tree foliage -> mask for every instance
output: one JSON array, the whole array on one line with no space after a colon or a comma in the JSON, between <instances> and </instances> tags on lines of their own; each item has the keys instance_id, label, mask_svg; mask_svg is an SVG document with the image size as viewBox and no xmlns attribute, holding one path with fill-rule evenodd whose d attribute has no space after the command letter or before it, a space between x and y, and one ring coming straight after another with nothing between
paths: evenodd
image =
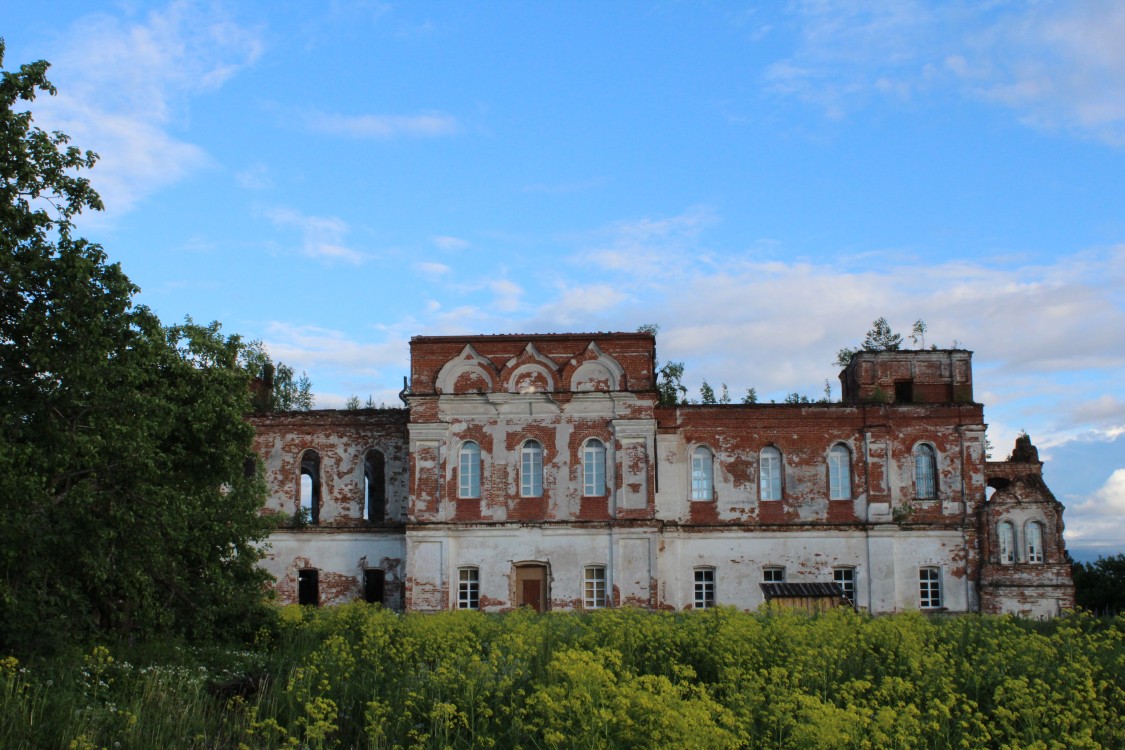
<instances>
[{"instance_id":1,"label":"tree foliage","mask_svg":"<svg viewBox=\"0 0 1125 750\"><path fill-rule=\"evenodd\" d=\"M859 351L898 351L901 347L903 338L901 334L895 333L891 328L885 317L879 317L873 321L872 327L867 333L860 348L842 348L837 352L836 365L845 368L850 362L853 355ZM927 329L925 323L920 320L914 324L912 338L922 337Z\"/></svg>"},{"instance_id":2,"label":"tree foliage","mask_svg":"<svg viewBox=\"0 0 1125 750\"><path fill-rule=\"evenodd\" d=\"M1107 557L1100 557L1094 563L1074 563L1072 569L1077 605L1098 614L1116 614L1125 612L1125 554L1119 554Z\"/></svg>"},{"instance_id":3,"label":"tree foliage","mask_svg":"<svg viewBox=\"0 0 1125 750\"><path fill-rule=\"evenodd\" d=\"M659 375L657 386L659 405L675 405L679 403L683 403L687 393L687 388L682 383L684 368L683 362L668 362L658 371Z\"/></svg>"},{"instance_id":4,"label":"tree foliage","mask_svg":"<svg viewBox=\"0 0 1125 750\"><path fill-rule=\"evenodd\" d=\"M218 323L203 327L190 321L166 329L147 308L132 304L136 288L99 246L73 236L73 217L83 210L102 208L97 194L76 170L92 166L97 156L69 146L65 134L42 132L22 108L40 92L53 93L44 61L22 66L18 72L3 71L3 45L0 41L0 406L0 631L0 649L29 650L66 639L110 634L140 636L163 632L208 635L252 624L261 600L263 575L256 566L266 529L257 512L266 492L252 457L252 430L242 417L251 409L248 372L239 364L243 346L237 336L222 337Z\"/></svg>"}]
</instances>

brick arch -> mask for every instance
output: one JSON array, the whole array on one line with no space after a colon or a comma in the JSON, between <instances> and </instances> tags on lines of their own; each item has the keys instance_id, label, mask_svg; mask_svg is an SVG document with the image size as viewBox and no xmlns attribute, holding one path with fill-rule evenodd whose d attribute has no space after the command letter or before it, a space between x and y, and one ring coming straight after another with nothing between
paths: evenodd
<instances>
[{"instance_id":1,"label":"brick arch","mask_svg":"<svg viewBox=\"0 0 1125 750\"><path fill-rule=\"evenodd\" d=\"M529 343L519 355L510 359L499 372L499 381L508 393L555 392L558 388L559 378L558 366L553 360L539 353L533 344Z\"/></svg>"},{"instance_id":2,"label":"brick arch","mask_svg":"<svg viewBox=\"0 0 1125 750\"><path fill-rule=\"evenodd\" d=\"M625 371L615 359L602 351L595 342L591 342L580 355L571 359L562 370L561 379L573 392L604 391L617 391L626 389L626 380Z\"/></svg>"},{"instance_id":3,"label":"brick arch","mask_svg":"<svg viewBox=\"0 0 1125 750\"><path fill-rule=\"evenodd\" d=\"M500 379L495 366L489 359L478 354L472 346L468 343L458 356L448 361L440 370L435 381L435 387L438 393L443 394L482 392L480 393L494 392Z\"/></svg>"}]
</instances>

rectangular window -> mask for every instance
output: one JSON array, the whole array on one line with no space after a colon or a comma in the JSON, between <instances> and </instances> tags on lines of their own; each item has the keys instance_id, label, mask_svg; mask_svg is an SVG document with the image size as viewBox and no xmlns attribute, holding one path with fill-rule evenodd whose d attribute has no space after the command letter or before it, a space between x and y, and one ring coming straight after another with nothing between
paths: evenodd
<instances>
[{"instance_id":1,"label":"rectangular window","mask_svg":"<svg viewBox=\"0 0 1125 750\"><path fill-rule=\"evenodd\" d=\"M701 501L709 501L714 499L713 482L713 454L705 447L701 446L696 448L692 455L692 500Z\"/></svg>"},{"instance_id":2,"label":"rectangular window","mask_svg":"<svg viewBox=\"0 0 1125 750\"><path fill-rule=\"evenodd\" d=\"M768 447L761 451L760 458L760 500L778 500L782 499L781 488L781 454L776 448Z\"/></svg>"},{"instance_id":3,"label":"rectangular window","mask_svg":"<svg viewBox=\"0 0 1125 750\"><path fill-rule=\"evenodd\" d=\"M846 598L853 603L855 602L855 568L834 568L833 573L833 581L838 584L843 591Z\"/></svg>"},{"instance_id":4,"label":"rectangular window","mask_svg":"<svg viewBox=\"0 0 1125 750\"><path fill-rule=\"evenodd\" d=\"M936 567L922 567L919 574L920 596L920 608L924 610L941 609L942 603L940 569Z\"/></svg>"},{"instance_id":5,"label":"rectangular window","mask_svg":"<svg viewBox=\"0 0 1125 750\"><path fill-rule=\"evenodd\" d=\"M607 600L606 595L607 586L606 575L606 568L602 566L586 566L584 572L584 608L589 609L605 608Z\"/></svg>"},{"instance_id":6,"label":"rectangular window","mask_svg":"<svg viewBox=\"0 0 1125 750\"><path fill-rule=\"evenodd\" d=\"M694 570L694 609L705 609L715 606L715 570L712 568L700 568Z\"/></svg>"},{"instance_id":7,"label":"rectangular window","mask_svg":"<svg viewBox=\"0 0 1125 750\"><path fill-rule=\"evenodd\" d=\"M844 500L851 499L850 452L843 445L836 445L829 452L829 474L830 500Z\"/></svg>"},{"instance_id":8,"label":"rectangular window","mask_svg":"<svg viewBox=\"0 0 1125 750\"><path fill-rule=\"evenodd\" d=\"M770 583L781 583L785 582L785 568L781 566L771 566L763 568L763 582Z\"/></svg>"},{"instance_id":9,"label":"rectangular window","mask_svg":"<svg viewBox=\"0 0 1125 750\"><path fill-rule=\"evenodd\" d=\"M474 567L459 569L458 584L458 600L457 605L459 609L479 609L479 570Z\"/></svg>"},{"instance_id":10,"label":"rectangular window","mask_svg":"<svg viewBox=\"0 0 1125 750\"><path fill-rule=\"evenodd\" d=\"M319 606L319 595L318 570L314 569L303 569L298 571L298 604L308 606Z\"/></svg>"}]
</instances>

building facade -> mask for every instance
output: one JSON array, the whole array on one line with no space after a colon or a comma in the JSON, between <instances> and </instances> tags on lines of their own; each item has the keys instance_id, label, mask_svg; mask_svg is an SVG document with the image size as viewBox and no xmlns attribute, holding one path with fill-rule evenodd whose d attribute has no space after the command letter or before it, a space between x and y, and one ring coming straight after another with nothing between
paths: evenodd
<instances>
[{"instance_id":1,"label":"building facade","mask_svg":"<svg viewBox=\"0 0 1125 750\"><path fill-rule=\"evenodd\" d=\"M659 405L654 336L642 333L414 337L411 342L411 373L404 408L269 414L252 417L271 493L265 510L282 519L264 564L275 577L280 601L326 604L362 598L405 610L590 609L619 606L681 609L728 605L751 610L764 602L772 584L833 584L855 606L876 613L906 610L1011 612L1042 618L1073 606L1073 591L1062 538L1062 507L1042 481L1042 466L1029 439L1022 438L1009 461L986 461L984 408L973 400L971 352L960 350L859 352L841 374L841 403Z\"/></svg>"}]
</instances>

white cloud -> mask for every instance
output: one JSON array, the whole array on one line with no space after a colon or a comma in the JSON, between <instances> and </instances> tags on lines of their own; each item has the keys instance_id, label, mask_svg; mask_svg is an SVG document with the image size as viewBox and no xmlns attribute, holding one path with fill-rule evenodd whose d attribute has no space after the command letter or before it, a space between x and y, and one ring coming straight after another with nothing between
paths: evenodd
<instances>
[{"instance_id":1,"label":"white cloud","mask_svg":"<svg viewBox=\"0 0 1125 750\"><path fill-rule=\"evenodd\" d=\"M1119 547L1125 543L1125 468L1118 468L1113 472L1102 486L1090 495L1088 499L1077 503L1071 502L1066 509L1066 525L1065 538L1070 542L1090 542L1096 546L1096 542L1112 543Z\"/></svg>"},{"instance_id":2,"label":"white cloud","mask_svg":"<svg viewBox=\"0 0 1125 750\"><path fill-rule=\"evenodd\" d=\"M580 263L593 265L609 271L627 271L636 278L644 278L671 273L687 264L698 264L699 254L684 252L693 247L703 230L717 221L715 214L707 207L695 206L676 216L661 218L646 218L618 222L597 232L587 243L589 247L574 259Z\"/></svg>"},{"instance_id":3,"label":"white cloud","mask_svg":"<svg viewBox=\"0 0 1125 750\"><path fill-rule=\"evenodd\" d=\"M524 292L523 288L514 282L506 279L498 279L487 283L488 288L495 296L493 304L499 312L512 312L520 309Z\"/></svg>"},{"instance_id":4,"label":"white cloud","mask_svg":"<svg viewBox=\"0 0 1125 750\"><path fill-rule=\"evenodd\" d=\"M821 0L796 4L801 39L791 55L770 65L763 78L768 91L793 96L821 107L829 118L840 118L874 96L915 97L946 86L1012 108L1024 123L1042 127L1068 129L1118 145L1125 145L1125 31L1125 6L1114 0L1068 3L967 4L911 1L891 3Z\"/></svg>"},{"instance_id":5,"label":"white cloud","mask_svg":"<svg viewBox=\"0 0 1125 750\"><path fill-rule=\"evenodd\" d=\"M441 250L454 251L466 249L470 246L469 242L461 238L450 236L436 236L432 238L433 244Z\"/></svg>"},{"instance_id":6,"label":"white cloud","mask_svg":"<svg viewBox=\"0 0 1125 750\"><path fill-rule=\"evenodd\" d=\"M314 131L331 135L361 138L387 139L404 136L425 137L434 137L455 134L459 128L456 118L442 113L429 113L409 116L405 115L348 115L311 112L305 115L306 126Z\"/></svg>"},{"instance_id":7,"label":"white cloud","mask_svg":"<svg viewBox=\"0 0 1125 750\"><path fill-rule=\"evenodd\" d=\"M433 280L449 275L452 271L451 267L445 264L434 262L421 262L414 264L414 268L422 275Z\"/></svg>"},{"instance_id":8,"label":"white cloud","mask_svg":"<svg viewBox=\"0 0 1125 750\"><path fill-rule=\"evenodd\" d=\"M33 108L38 124L46 130L60 129L72 136L74 145L100 153L101 159L91 178L111 215L127 211L147 195L177 181L209 163L203 149L172 136L169 129L185 115L190 97L219 87L234 74L257 59L263 47L257 33L230 21L217 6L182 0L138 18L92 14L77 21L62 34L58 49L49 52L53 65L50 75L60 92L57 97L40 97Z\"/></svg>"},{"instance_id":9,"label":"white cloud","mask_svg":"<svg viewBox=\"0 0 1125 750\"><path fill-rule=\"evenodd\" d=\"M349 229L347 223L337 217L323 217L311 216L286 208L273 208L265 211L265 215L278 226L297 228L303 237L302 252L309 257L342 261L355 265L362 263L365 258L363 254L343 244L343 240Z\"/></svg>"},{"instance_id":10,"label":"white cloud","mask_svg":"<svg viewBox=\"0 0 1125 750\"><path fill-rule=\"evenodd\" d=\"M259 163L250 166L245 169L235 173L234 177L238 185L244 189L251 190L263 190L273 186L273 180L268 166L264 164Z\"/></svg>"}]
</instances>

